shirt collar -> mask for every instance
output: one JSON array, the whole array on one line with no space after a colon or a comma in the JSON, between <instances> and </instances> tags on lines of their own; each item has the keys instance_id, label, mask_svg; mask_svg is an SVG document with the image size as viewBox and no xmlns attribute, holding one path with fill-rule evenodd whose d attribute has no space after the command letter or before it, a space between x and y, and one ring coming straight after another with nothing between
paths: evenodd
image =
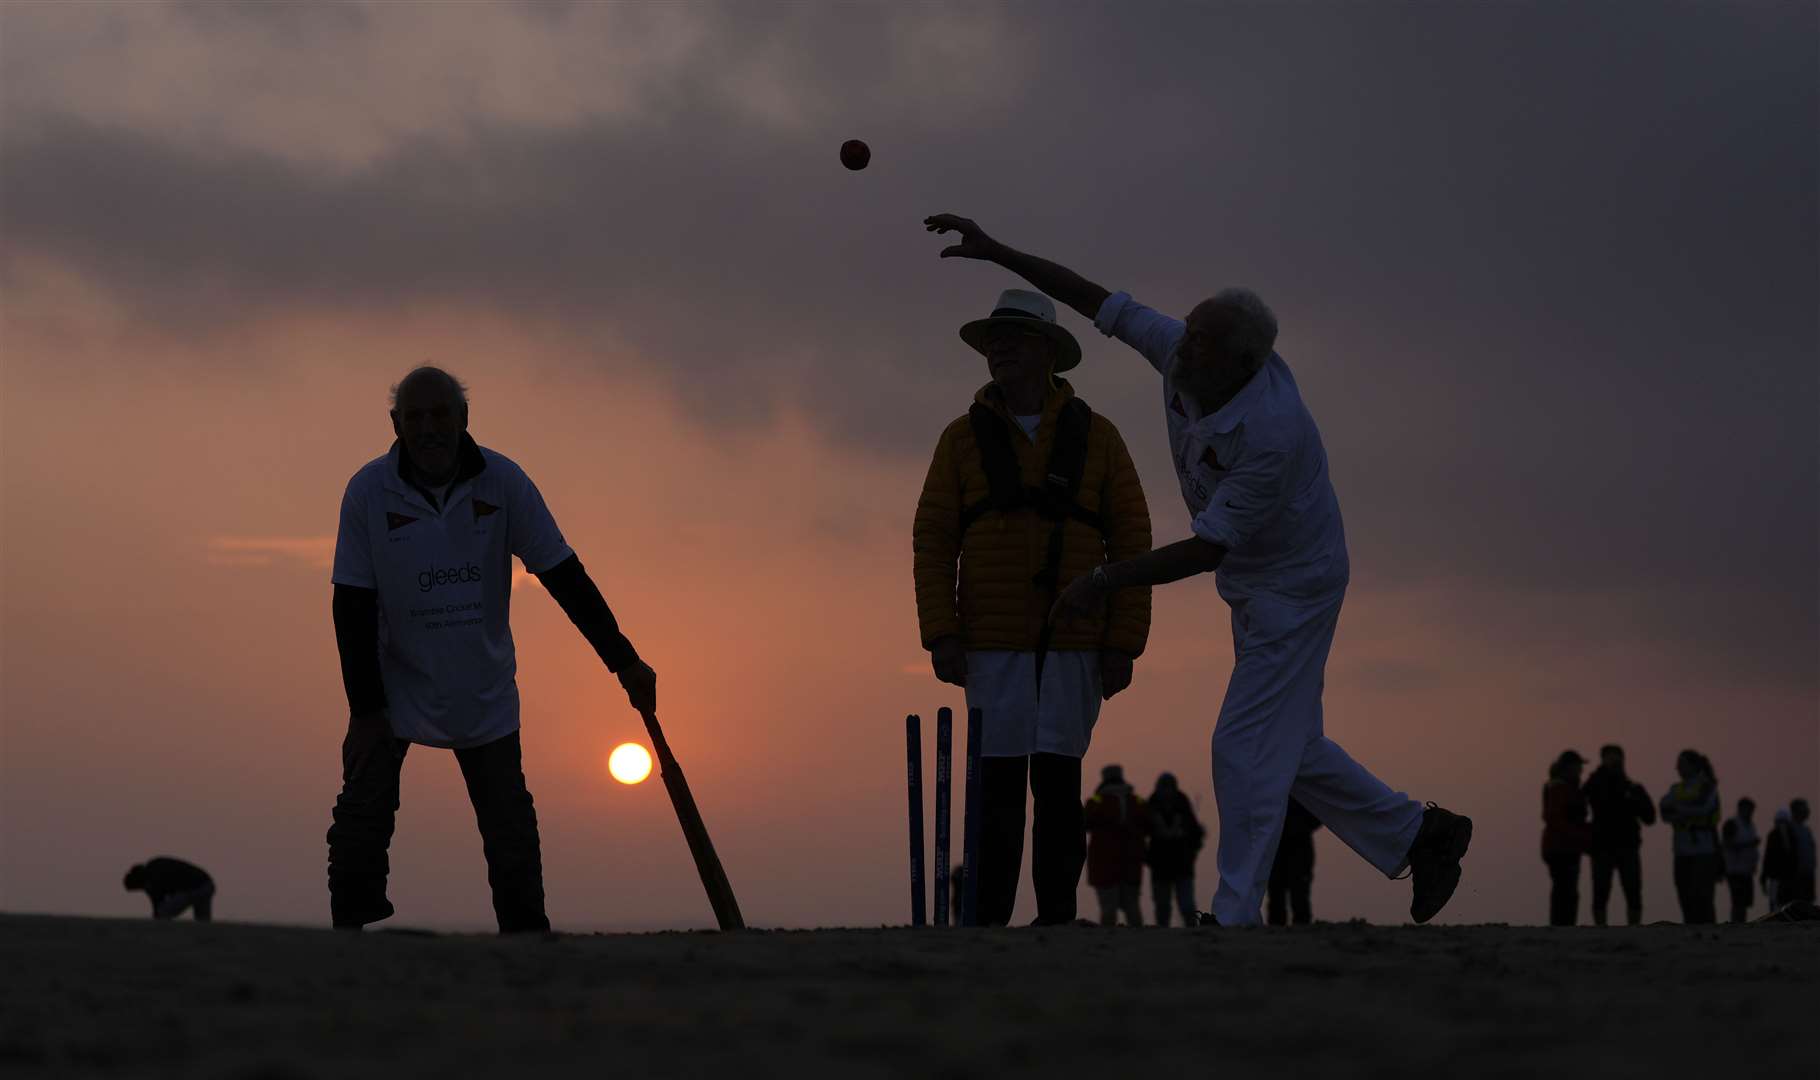
<instances>
[{"instance_id":1,"label":"shirt collar","mask_svg":"<svg viewBox=\"0 0 1820 1080\"><path fill-rule=\"evenodd\" d=\"M408 452L401 439L395 439L388 451L388 465L385 474L388 487L401 492L422 491L410 477ZM471 478L486 470L485 458L477 444L468 433L462 432L457 454L457 469L452 484Z\"/></svg>"},{"instance_id":2,"label":"shirt collar","mask_svg":"<svg viewBox=\"0 0 1820 1080\"><path fill-rule=\"evenodd\" d=\"M1274 352L1236 395L1215 412L1194 422L1195 431L1200 435L1229 434L1242 424L1250 412L1271 392L1276 376L1275 367L1282 362Z\"/></svg>"}]
</instances>

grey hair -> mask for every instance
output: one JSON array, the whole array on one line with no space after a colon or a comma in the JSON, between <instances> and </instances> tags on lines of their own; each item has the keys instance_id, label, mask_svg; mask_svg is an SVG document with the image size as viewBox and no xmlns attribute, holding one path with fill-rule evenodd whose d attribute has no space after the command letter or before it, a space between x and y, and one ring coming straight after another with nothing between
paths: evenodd
<instances>
[{"instance_id":1,"label":"grey hair","mask_svg":"<svg viewBox=\"0 0 1820 1080\"><path fill-rule=\"evenodd\" d=\"M438 377L446 382L464 407L468 404L467 395L468 387L454 376L441 368L430 365L420 365L409 372L396 384L391 387L389 393L389 402L392 407L396 408L400 391L403 386L419 378Z\"/></svg>"},{"instance_id":2,"label":"grey hair","mask_svg":"<svg viewBox=\"0 0 1820 1080\"><path fill-rule=\"evenodd\" d=\"M1230 287L1220 291L1200 306L1219 326L1217 350L1255 368L1262 365L1272 352L1278 331L1277 319L1270 308L1255 291L1244 287Z\"/></svg>"}]
</instances>

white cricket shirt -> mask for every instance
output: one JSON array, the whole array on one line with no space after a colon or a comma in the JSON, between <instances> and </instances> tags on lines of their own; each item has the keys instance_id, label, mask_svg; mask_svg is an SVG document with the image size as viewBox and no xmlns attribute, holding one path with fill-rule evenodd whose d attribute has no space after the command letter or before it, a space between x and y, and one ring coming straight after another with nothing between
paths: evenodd
<instances>
[{"instance_id":1,"label":"white cricket shirt","mask_svg":"<svg viewBox=\"0 0 1820 1080\"><path fill-rule=\"evenodd\" d=\"M1109 295L1095 318L1096 328L1138 350L1163 377L1164 410L1172 455L1194 534L1229 551L1216 573L1217 586L1226 599L1260 593L1299 601L1327 597L1345 591L1350 571L1341 514L1320 435L1286 363L1275 352L1233 398L1212 415L1201 416L1193 399L1176 388L1172 377L1186 325L1133 300L1127 292Z\"/></svg>"},{"instance_id":2,"label":"white cricket shirt","mask_svg":"<svg viewBox=\"0 0 1820 1080\"><path fill-rule=\"evenodd\" d=\"M516 555L532 574L547 571L573 555L534 484L517 464L463 436L461 473L438 507L400 475L401 443L362 468L350 480L343 500L332 573L333 583L376 590L378 597L380 666L392 727L398 737L431 746L457 748L484 745L519 729L514 644L509 624L511 560Z\"/></svg>"}]
</instances>

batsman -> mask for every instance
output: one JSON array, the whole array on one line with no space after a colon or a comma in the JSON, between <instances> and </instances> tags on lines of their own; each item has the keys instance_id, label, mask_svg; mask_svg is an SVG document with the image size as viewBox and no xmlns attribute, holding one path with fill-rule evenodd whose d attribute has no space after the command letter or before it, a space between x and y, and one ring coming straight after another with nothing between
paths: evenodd
<instances>
[{"instance_id":1,"label":"batsman","mask_svg":"<svg viewBox=\"0 0 1820 1080\"><path fill-rule=\"evenodd\" d=\"M509 617L513 557L539 578L652 725L657 675L637 654L524 469L469 436L467 388L440 368L425 366L412 370L392 392L392 446L353 475L344 496L334 557L332 614L350 715L342 750L342 784L328 833L328 883L333 926L353 931L394 914L386 890L403 760L412 743L454 750L475 812L500 933L547 931L538 822L522 768L515 649ZM653 732L660 759L668 752Z\"/></svg>"},{"instance_id":2,"label":"batsman","mask_svg":"<svg viewBox=\"0 0 1820 1080\"><path fill-rule=\"evenodd\" d=\"M1218 591L1229 607L1236 658L1212 737L1213 778L1219 819L1217 892L1202 924L1259 925L1270 870L1292 794L1339 838L1389 878L1408 871L1414 882L1410 918L1424 924L1441 911L1456 889L1472 832L1471 819L1391 789L1323 733L1323 674L1350 574L1341 516L1319 432L1285 361L1274 350L1278 324L1268 306L1250 289L1228 288L1197 304L1184 320L1169 317L1056 264L1000 244L970 219L941 213L924 220L928 231L960 235L941 255L996 262L1092 321L1098 330L1136 349L1162 378L1162 402L1173 463L1191 519L1192 536L1135 557L1111 560L1072 580L1056 599L1052 620L1093 618L1127 591L1172 583L1203 573L1215 573Z\"/></svg>"}]
</instances>

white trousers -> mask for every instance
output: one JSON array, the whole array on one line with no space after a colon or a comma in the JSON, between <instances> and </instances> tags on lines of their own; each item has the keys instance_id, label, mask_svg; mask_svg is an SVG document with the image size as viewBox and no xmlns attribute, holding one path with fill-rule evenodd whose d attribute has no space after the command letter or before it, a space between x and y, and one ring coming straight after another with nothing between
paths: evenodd
<instances>
[{"instance_id":1,"label":"white trousers","mask_svg":"<svg viewBox=\"0 0 1820 1080\"><path fill-rule=\"evenodd\" d=\"M982 650L966 652L967 680L965 691L968 707L982 709L982 757L1016 757L1045 753L1084 758L1100 711L1102 683L1097 650L1050 651L1045 658L1040 694L1036 683L1034 651Z\"/></svg>"},{"instance_id":2,"label":"white trousers","mask_svg":"<svg viewBox=\"0 0 1820 1080\"><path fill-rule=\"evenodd\" d=\"M1344 843L1389 877L1400 873L1422 821L1424 806L1380 781L1323 734L1322 695L1326 665L1344 594L1303 604L1265 596L1230 596L1236 661L1212 739L1213 781L1220 820L1217 861L1219 881L1212 909L1222 926L1261 924L1261 909L1291 793Z\"/></svg>"}]
</instances>

